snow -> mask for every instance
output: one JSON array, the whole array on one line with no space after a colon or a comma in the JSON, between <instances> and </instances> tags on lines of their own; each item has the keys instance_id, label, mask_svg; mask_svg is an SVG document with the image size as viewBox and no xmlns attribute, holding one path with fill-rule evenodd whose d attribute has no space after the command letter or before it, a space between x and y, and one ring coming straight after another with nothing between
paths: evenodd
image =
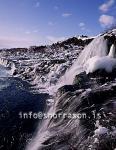
<instances>
[{"instance_id":1,"label":"snow","mask_svg":"<svg viewBox=\"0 0 116 150\"><path fill-rule=\"evenodd\" d=\"M116 34L116 29L111 30L113 31L109 31L113 33L111 34Z\"/></svg>"},{"instance_id":2,"label":"snow","mask_svg":"<svg viewBox=\"0 0 116 150\"><path fill-rule=\"evenodd\" d=\"M113 126L112 129L113 130L112 133L113 136L116 136L116 127Z\"/></svg>"},{"instance_id":3,"label":"snow","mask_svg":"<svg viewBox=\"0 0 116 150\"><path fill-rule=\"evenodd\" d=\"M109 73L110 71L111 73L113 69L116 68L116 59L114 58L112 58L108 56L101 57L97 56L90 58L87 62L84 67L85 67L85 70L87 74L90 73L94 72L99 69L105 69L105 71Z\"/></svg>"},{"instance_id":4,"label":"snow","mask_svg":"<svg viewBox=\"0 0 116 150\"><path fill-rule=\"evenodd\" d=\"M104 127L100 126L99 125L98 129L97 129L93 132L95 132L95 135L102 135L107 133L108 131L108 129Z\"/></svg>"},{"instance_id":5,"label":"snow","mask_svg":"<svg viewBox=\"0 0 116 150\"><path fill-rule=\"evenodd\" d=\"M99 143L99 142L98 138L95 138L94 141L94 143Z\"/></svg>"},{"instance_id":6,"label":"snow","mask_svg":"<svg viewBox=\"0 0 116 150\"><path fill-rule=\"evenodd\" d=\"M113 43L112 46L111 46L109 54L106 56L101 57L99 56L95 56L91 58L86 62L88 63L85 63L84 68L85 66L85 70L87 74L90 73L94 72L99 69L103 69L107 72L112 72L113 69L116 68L116 64L115 51L115 46Z\"/></svg>"}]
</instances>

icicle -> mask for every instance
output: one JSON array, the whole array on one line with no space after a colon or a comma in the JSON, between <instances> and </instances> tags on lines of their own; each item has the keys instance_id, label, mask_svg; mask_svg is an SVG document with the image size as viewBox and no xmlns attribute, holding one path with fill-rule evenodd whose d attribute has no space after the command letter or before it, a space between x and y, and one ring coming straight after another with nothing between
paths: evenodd
<instances>
[{"instance_id":1,"label":"icicle","mask_svg":"<svg viewBox=\"0 0 116 150\"><path fill-rule=\"evenodd\" d=\"M115 45L113 43L112 46L111 45L110 51L108 55L110 57L115 58Z\"/></svg>"}]
</instances>

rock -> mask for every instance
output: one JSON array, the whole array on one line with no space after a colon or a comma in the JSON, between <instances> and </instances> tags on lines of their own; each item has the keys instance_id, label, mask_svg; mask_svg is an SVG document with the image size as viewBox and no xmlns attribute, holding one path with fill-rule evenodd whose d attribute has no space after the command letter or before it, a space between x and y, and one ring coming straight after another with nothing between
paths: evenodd
<instances>
[{"instance_id":1,"label":"rock","mask_svg":"<svg viewBox=\"0 0 116 150\"><path fill-rule=\"evenodd\" d=\"M95 71L95 72L87 74L89 75L87 76L94 78L99 78L97 77L102 78L106 79L106 78L110 80L114 80L112 79L116 78L116 69L113 69L112 72L107 73L109 72L107 72L103 69L99 69Z\"/></svg>"},{"instance_id":2,"label":"rock","mask_svg":"<svg viewBox=\"0 0 116 150\"><path fill-rule=\"evenodd\" d=\"M13 75L14 76L18 74L18 70L14 70Z\"/></svg>"},{"instance_id":3,"label":"rock","mask_svg":"<svg viewBox=\"0 0 116 150\"><path fill-rule=\"evenodd\" d=\"M79 89L77 85L76 84L74 85L64 85L63 87L59 88L57 93L58 95L62 95L67 92L74 92L74 91Z\"/></svg>"},{"instance_id":4,"label":"rock","mask_svg":"<svg viewBox=\"0 0 116 150\"><path fill-rule=\"evenodd\" d=\"M87 83L89 80L88 76L87 76L86 72L83 72L75 76L75 78L73 82L73 84L79 86L77 87L81 88L85 87L86 89Z\"/></svg>"},{"instance_id":5,"label":"rock","mask_svg":"<svg viewBox=\"0 0 116 150\"><path fill-rule=\"evenodd\" d=\"M109 109L109 105L113 105L115 101L116 93L116 85L109 82L107 85L95 87L89 91L84 90L79 93L77 93L78 85L75 89L73 85L68 85L61 88L59 89L63 92L66 91L68 92L63 94L59 97L56 97L56 103L54 109L54 113L57 114L61 113L70 114L65 118L61 117L55 118L50 119L47 128L45 132L49 133L50 138L45 139L45 140L42 144L42 149L40 148L38 149L43 150L41 149L49 150L47 149L53 150L62 149L64 148L64 150L71 149L76 150L78 149L83 150L87 150L90 146L91 144L92 150L96 149L101 150L101 146L103 150L104 148L108 150L108 148L114 148L116 140L116 137L112 135L112 130L110 127L116 123L116 117L111 117L116 115L115 114L116 108L112 107L112 113ZM96 135L96 128L95 124L99 119L100 125L100 126L105 127L101 129L108 129L108 133L104 135L105 134ZM82 118L78 119L78 118L74 119L72 114L86 114L86 116L84 119L81 115ZM98 137L98 142L101 144L96 145L95 140L96 136ZM82 140L79 139L84 139ZM64 147L65 144L65 149Z\"/></svg>"}]
</instances>

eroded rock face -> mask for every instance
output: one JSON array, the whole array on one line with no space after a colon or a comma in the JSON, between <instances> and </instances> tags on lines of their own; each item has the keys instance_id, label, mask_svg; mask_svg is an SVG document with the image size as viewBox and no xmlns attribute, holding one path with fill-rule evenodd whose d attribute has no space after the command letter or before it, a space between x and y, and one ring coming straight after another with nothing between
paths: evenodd
<instances>
[{"instance_id":1,"label":"eroded rock face","mask_svg":"<svg viewBox=\"0 0 116 150\"><path fill-rule=\"evenodd\" d=\"M108 40L108 49L110 49L110 48L113 42L114 44L116 40L116 35L112 33L113 34L107 35L105 35L104 38Z\"/></svg>"},{"instance_id":2,"label":"eroded rock face","mask_svg":"<svg viewBox=\"0 0 116 150\"><path fill-rule=\"evenodd\" d=\"M44 131L48 131L49 135L49 137L46 136L45 139L41 145L42 146L39 146L38 150L49 150L47 149L54 150L72 150L70 149L77 150L110 150L114 150L116 141L116 83L114 78L111 79L106 81L107 76L103 76L103 73L101 77L102 78L104 78L104 82L101 82L103 81L97 78L100 78L100 74L96 73L96 77L94 74L88 75L87 75L83 72L75 77L74 84L72 85L67 85L62 87L58 90L57 97L55 103L54 109L54 113L58 115L61 114L66 114L66 116L65 117L61 116L58 118L54 118L50 119L47 129Z\"/></svg>"},{"instance_id":3,"label":"eroded rock face","mask_svg":"<svg viewBox=\"0 0 116 150\"><path fill-rule=\"evenodd\" d=\"M85 86L85 89L88 85L87 82L89 81L89 77L87 76L86 72L83 72L75 76L75 78L73 82L74 86L75 84L79 86L79 88L84 88Z\"/></svg>"},{"instance_id":4,"label":"eroded rock face","mask_svg":"<svg viewBox=\"0 0 116 150\"><path fill-rule=\"evenodd\" d=\"M96 72L90 73L88 75L89 77L98 78L99 77L100 78L104 78L105 79L106 78L110 80L113 80L116 76L116 69L113 69L112 72L107 73L109 72L107 72L103 69L99 69L95 71Z\"/></svg>"}]
</instances>

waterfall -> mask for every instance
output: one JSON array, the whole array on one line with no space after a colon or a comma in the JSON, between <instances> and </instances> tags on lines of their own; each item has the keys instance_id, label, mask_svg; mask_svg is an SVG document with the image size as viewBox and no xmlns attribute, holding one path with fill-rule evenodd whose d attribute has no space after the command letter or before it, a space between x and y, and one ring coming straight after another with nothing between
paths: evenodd
<instances>
[{"instance_id":1,"label":"waterfall","mask_svg":"<svg viewBox=\"0 0 116 150\"><path fill-rule=\"evenodd\" d=\"M42 142L47 138L49 137L49 132L45 130L48 128L49 123L49 119L46 119L42 122L41 127L38 127L36 135L34 136L32 142L31 143L27 145L26 150L40 150L38 148L42 146ZM53 114L53 112L55 112L53 105L49 110L49 114Z\"/></svg>"},{"instance_id":2,"label":"waterfall","mask_svg":"<svg viewBox=\"0 0 116 150\"><path fill-rule=\"evenodd\" d=\"M83 67L86 61L90 58L94 56L106 56L108 52L107 47L107 40L105 40L103 36L100 36L96 38L86 47L85 48L80 54L76 61L75 62L72 66L59 81L59 83L50 88L52 92L57 91L58 88L64 85L68 84L72 84L73 80L76 74L77 75L79 72L83 71ZM27 144L26 150L37 150L39 146L40 147L41 147L41 143L43 142L45 138L49 137L49 133L47 132L45 132L49 122L49 118L48 120L44 120L41 126L38 130L35 137L34 137L32 141L28 146ZM54 108L53 105L49 111L49 113L54 113Z\"/></svg>"},{"instance_id":3,"label":"waterfall","mask_svg":"<svg viewBox=\"0 0 116 150\"><path fill-rule=\"evenodd\" d=\"M59 80L57 84L49 87L48 90L51 95L52 95L61 87L65 85L69 85L73 83L74 77L78 74L84 71L85 71L84 66L84 65L91 57L98 56L103 57L101 56L106 56L108 54L108 50L107 41L108 40L104 39L104 36L99 36L95 38L89 45L85 47L83 51L82 51L77 59L74 63Z\"/></svg>"},{"instance_id":4,"label":"waterfall","mask_svg":"<svg viewBox=\"0 0 116 150\"><path fill-rule=\"evenodd\" d=\"M0 77L8 77L9 76L9 72L7 68L8 62L6 59L2 58L0 58Z\"/></svg>"},{"instance_id":5,"label":"waterfall","mask_svg":"<svg viewBox=\"0 0 116 150\"><path fill-rule=\"evenodd\" d=\"M110 51L108 55L110 57L115 58L115 45L113 43L112 46L111 45Z\"/></svg>"},{"instance_id":6,"label":"waterfall","mask_svg":"<svg viewBox=\"0 0 116 150\"><path fill-rule=\"evenodd\" d=\"M16 69L14 62L11 61L6 59L3 57L4 58L0 58L0 65L4 67L5 69L6 67L6 70L10 77L11 76L12 76L14 72Z\"/></svg>"},{"instance_id":7,"label":"waterfall","mask_svg":"<svg viewBox=\"0 0 116 150\"><path fill-rule=\"evenodd\" d=\"M83 51L82 51L77 59L72 66L65 74L62 78L60 82L61 82L65 85L72 84L75 76L81 72L84 71L84 67L83 69L84 64L88 61L87 60L91 58L91 57L98 56L103 57L101 56L106 56L108 52L107 41L108 40L105 40L103 36L99 36L95 38L89 45L85 47Z\"/></svg>"},{"instance_id":8,"label":"waterfall","mask_svg":"<svg viewBox=\"0 0 116 150\"><path fill-rule=\"evenodd\" d=\"M89 58L96 56L106 56L108 51L107 46L107 40L105 40L103 36L100 36L96 38L86 47L85 48L82 52L78 58L76 62L77 63L80 65L84 65Z\"/></svg>"},{"instance_id":9,"label":"waterfall","mask_svg":"<svg viewBox=\"0 0 116 150\"><path fill-rule=\"evenodd\" d=\"M13 75L14 71L15 73L16 67L15 65L12 61L11 66L10 74Z\"/></svg>"}]
</instances>

